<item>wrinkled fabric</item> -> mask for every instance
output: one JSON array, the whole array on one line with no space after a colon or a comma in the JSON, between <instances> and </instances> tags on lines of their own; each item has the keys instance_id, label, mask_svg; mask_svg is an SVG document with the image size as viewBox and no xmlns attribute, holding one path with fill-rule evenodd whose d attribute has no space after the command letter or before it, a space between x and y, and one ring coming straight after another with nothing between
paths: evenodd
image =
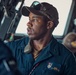
<instances>
[{"instance_id":1,"label":"wrinkled fabric","mask_svg":"<svg viewBox=\"0 0 76 75\"><path fill-rule=\"evenodd\" d=\"M0 75L21 75L21 74L18 69L17 66L16 62L13 56L12 57L12 53L10 49L8 49L10 48L6 46L3 42L3 41L0 40Z\"/></svg>"},{"instance_id":2,"label":"wrinkled fabric","mask_svg":"<svg viewBox=\"0 0 76 75\"><path fill-rule=\"evenodd\" d=\"M49 44L44 48L43 49L40 53L36 60L35 61L31 53L25 53L24 50L28 43L29 39L30 38L26 37L15 41L14 41L7 43L7 46L9 46L12 52L14 57L15 57L17 61L18 67L20 71L23 75L76 75L76 64L75 59L72 53L61 44L60 44L53 36Z\"/></svg>"}]
</instances>

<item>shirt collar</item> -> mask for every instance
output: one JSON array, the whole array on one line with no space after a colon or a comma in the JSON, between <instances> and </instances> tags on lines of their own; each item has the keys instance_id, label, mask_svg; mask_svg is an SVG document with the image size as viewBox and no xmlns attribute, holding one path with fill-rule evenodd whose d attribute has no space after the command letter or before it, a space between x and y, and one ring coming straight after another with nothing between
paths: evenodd
<instances>
[{"instance_id":1,"label":"shirt collar","mask_svg":"<svg viewBox=\"0 0 76 75\"><path fill-rule=\"evenodd\" d=\"M24 53L30 53L32 50L30 43L31 42L30 39L27 45L26 45L24 49Z\"/></svg>"},{"instance_id":2,"label":"shirt collar","mask_svg":"<svg viewBox=\"0 0 76 75\"><path fill-rule=\"evenodd\" d=\"M56 46L57 42L57 41L52 35L52 38L50 42L46 47L48 46L52 48L52 50L48 50L50 49L46 50L49 51L53 54L55 55L59 55L59 50L57 50L55 46ZM30 39L27 45L26 45L24 49L24 53L31 53L32 52L31 41Z\"/></svg>"}]
</instances>

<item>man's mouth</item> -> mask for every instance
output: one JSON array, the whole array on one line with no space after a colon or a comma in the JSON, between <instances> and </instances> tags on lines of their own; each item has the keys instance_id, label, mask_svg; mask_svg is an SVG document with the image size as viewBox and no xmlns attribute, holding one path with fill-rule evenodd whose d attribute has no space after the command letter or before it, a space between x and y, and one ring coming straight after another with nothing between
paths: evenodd
<instances>
[{"instance_id":1,"label":"man's mouth","mask_svg":"<svg viewBox=\"0 0 76 75\"><path fill-rule=\"evenodd\" d=\"M27 32L28 34L32 34L33 30L29 28L27 28Z\"/></svg>"}]
</instances>

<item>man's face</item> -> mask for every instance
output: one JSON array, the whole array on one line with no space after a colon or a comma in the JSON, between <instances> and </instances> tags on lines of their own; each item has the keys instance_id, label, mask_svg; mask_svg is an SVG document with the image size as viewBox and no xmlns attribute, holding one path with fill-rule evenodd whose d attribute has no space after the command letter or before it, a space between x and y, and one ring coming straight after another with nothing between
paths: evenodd
<instances>
[{"instance_id":1,"label":"man's face","mask_svg":"<svg viewBox=\"0 0 76 75\"><path fill-rule=\"evenodd\" d=\"M29 16L29 22L27 23L28 29L27 27L27 32L29 36L29 38L36 40L37 40L43 37L43 35L44 37L47 32L47 24L43 18L43 16L36 15L32 13L30 13Z\"/></svg>"}]
</instances>

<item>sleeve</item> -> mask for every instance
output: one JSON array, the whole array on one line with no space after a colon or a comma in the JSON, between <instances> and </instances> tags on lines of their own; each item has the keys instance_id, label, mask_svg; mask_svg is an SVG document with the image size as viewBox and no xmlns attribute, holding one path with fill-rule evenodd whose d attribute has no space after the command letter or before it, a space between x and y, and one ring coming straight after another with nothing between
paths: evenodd
<instances>
[{"instance_id":1,"label":"sleeve","mask_svg":"<svg viewBox=\"0 0 76 75\"><path fill-rule=\"evenodd\" d=\"M12 42L7 42L6 44L10 49L12 52L13 56L15 56L16 51L18 47L18 42L16 41L10 41Z\"/></svg>"},{"instance_id":2,"label":"sleeve","mask_svg":"<svg viewBox=\"0 0 76 75\"><path fill-rule=\"evenodd\" d=\"M12 52L14 57L17 57L19 54L20 53L25 49L23 48L26 46L28 38L27 40L27 38L23 38L21 39L20 39L6 43L6 44L10 49ZM20 51L21 51L21 52L20 52Z\"/></svg>"},{"instance_id":3,"label":"sleeve","mask_svg":"<svg viewBox=\"0 0 76 75\"><path fill-rule=\"evenodd\" d=\"M13 56L12 55L11 51L10 51L9 47L8 47L3 43L4 42L0 40L0 75L21 75L21 74L18 69L17 66L16 62Z\"/></svg>"}]
</instances>

